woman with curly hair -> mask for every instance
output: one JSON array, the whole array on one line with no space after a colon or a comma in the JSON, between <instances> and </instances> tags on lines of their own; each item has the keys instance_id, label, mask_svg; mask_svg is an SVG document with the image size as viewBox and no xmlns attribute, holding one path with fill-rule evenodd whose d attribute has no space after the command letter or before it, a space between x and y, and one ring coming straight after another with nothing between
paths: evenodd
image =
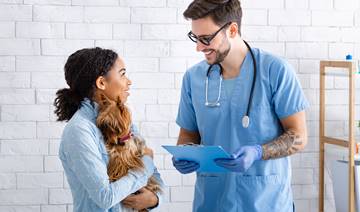
<instances>
[{"instance_id":1,"label":"woman with curly hair","mask_svg":"<svg viewBox=\"0 0 360 212\"><path fill-rule=\"evenodd\" d=\"M114 51L96 47L78 50L69 57L64 68L66 81L70 88L59 89L54 104L56 108L55 112L58 117L58 121L68 121L64 129L59 150L59 155L72 192L74 211L105 212L109 211L114 212L152 209L157 207L162 198L160 191L163 183L152 159L153 151L142 144L141 151L136 152L137 160L141 167L128 170L119 174L119 165L115 163L119 158L116 151L132 145L125 143L135 139L130 139L136 133L131 125L131 119L125 104L131 82L127 77L124 62ZM151 179L155 184L157 189L151 190L148 185ZM107 105L114 106L107 114L101 112L106 110ZM104 120L112 120L113 125L104 125ZM111 143L108 137L118 138ZM114 118L113 114L120 114ZM122 126L119 130L116 126ZM115 130L109 132L110 128ZM125 121L121 119L127 117Z\"/></svg>"}]
</instances>

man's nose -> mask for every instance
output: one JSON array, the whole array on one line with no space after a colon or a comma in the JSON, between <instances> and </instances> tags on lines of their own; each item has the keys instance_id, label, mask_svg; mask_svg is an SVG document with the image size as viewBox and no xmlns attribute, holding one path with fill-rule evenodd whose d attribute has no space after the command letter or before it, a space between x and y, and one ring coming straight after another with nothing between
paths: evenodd
<instances>
[{"instance_id":1,"label":"man's nose","mask_svg":"<svg viewBox=\"0 0 360 212\"><path fill-rule=\"evenodd\" d=\"M202 51L206 48L206 45L205 45L199 41L197 41L196 44L196 51L199 51L197 52Z\"/></svg>"}]
</instances>

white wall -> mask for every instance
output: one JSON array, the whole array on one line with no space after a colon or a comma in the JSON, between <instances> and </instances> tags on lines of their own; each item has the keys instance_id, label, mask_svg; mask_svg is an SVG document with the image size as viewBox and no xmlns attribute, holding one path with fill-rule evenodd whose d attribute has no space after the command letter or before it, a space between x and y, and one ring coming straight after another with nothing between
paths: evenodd
<instances>
[{"instance_id":1,"label":"white wall","mask_svg":"<svg viewBox=\"0 0 360 212\"><path fill-rule=\"evenodd\" d=\"M178 128L174 122L176 115L182 76L186 69L204 56L195 52L195 46L187 39L186 34L190 28L188 23L182 19L182 12L191 0L0 0L0 211L43 212L59 212L72 211L70 191L57 155L60 137L64 124L55 122L52 103L57 89L65 86L62 67L67 56L79 48L99 46L113 48L124 57L133 83L130 101L136 123L156 153L155 160L167 185L167 203L163 206L162 211L190 211L193 194L194 175L179 175L172 167L170 158L159 145L166 144L175 144L178 132ZM296 69L305 92L312 106L308 112L309 143L305 151L293 157L293 186L298 212L317 211L318 152L319 59L343 59L346 54L353 54L355 58L360 58L360 0L243 0L244 16L243 34L253 47L260 47L275 53L288 59ZM347 82L342 79L330 78L327 85L332 90L329 95L336 95L330 113L329 132L341 136L346 135L347 123L335 114L346 109L340 102L347 102L344 92ZM334 211L332 201L328 201L326 211ZM331 199L331 185L326 196Z\"/></svg>"}]
</instances>

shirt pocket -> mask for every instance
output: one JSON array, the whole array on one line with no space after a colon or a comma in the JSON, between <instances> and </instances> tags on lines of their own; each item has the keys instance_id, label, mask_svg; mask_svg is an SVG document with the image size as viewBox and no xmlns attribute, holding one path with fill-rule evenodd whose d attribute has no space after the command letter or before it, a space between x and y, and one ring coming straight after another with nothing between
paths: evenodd
<instances>
[{"instance_id":1,"label":"shirt pocket","mask_svg":"<svg viewBox=\"0 0 360 212\"><path fill-rule=\"evenodd\" d=\"M287 207L292 201L292 196L290 187L287 183L282 180L280 175L274 174L267 175L262 175L258 176L248 175L243 175L237 176L237 195L239 198L239 203L247 203L249 211L284 211L284 207ZM240 195L245 194L247 195Z\"/></svg>"},{"instance_id":2,"label":"shirt pocket","mask_svg":"<svg viewBox=\"0 0 360 212\"><path fill-rule=\"evenodd\" d=\"M281 127L280 123L273 110L270 105L259 105L251 108L249 113L250 123L248 128L243 132L247 134L249 140L249 144L262 144L274 139L277 135L278 137L279 127ZM243 125L240 123L241 127Z\"/></svg>"},{"instance_id":3,"label":"shirt pocket","mask_svg":"<svg viewBox=\"0 0 360 212\"><path fill-rule=\"evenodd\" d=\"M222 186L222 177L215 173L198 173L197 176L196 189L195 193L196 195L195 199L197 203L197 205L200 205L206 208L201 208L201 211L210 211L214 210L216 206L220 204L221 205L220 201L222 194L222 192L218 192L221 190ZM210 202L207 200L211 200Z\"/></svg>"}]
</instances>

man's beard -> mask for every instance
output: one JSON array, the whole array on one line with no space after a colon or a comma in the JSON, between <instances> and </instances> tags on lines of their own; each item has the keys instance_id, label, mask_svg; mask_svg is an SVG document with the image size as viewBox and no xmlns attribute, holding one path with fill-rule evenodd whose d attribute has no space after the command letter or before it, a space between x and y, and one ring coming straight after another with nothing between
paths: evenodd
<instances>
[{"instance_id":1,"label":"man's beard","mask_svg":"<svg viewBox=\"0 0 360 212\"><path fill-rule=\"evenodd\" d=\"M224 51L217 50L215 51L216 57L214 62L213 63L209 63L209 65L216 64L218 64L224 61L225 57L229 54L231 47L231 46L228 40L226 38L226 42L228 46ZM223 44L224 46L224 42L225 42L224 40Z\"/></svg>"},{"instance_id":2,"label":"man's beard","mask_svg":"<svg viewBox=\"0 0 360 212\"><path fill-rule=\"evenodd\" d=\"M221 52L219 51L221 50L217 50L216 53L216 58L215 63L219 63L223 62L225 58L228 54L231 48L230 43L228 47L225 51Z\"/></svg>"}]
</instances>

